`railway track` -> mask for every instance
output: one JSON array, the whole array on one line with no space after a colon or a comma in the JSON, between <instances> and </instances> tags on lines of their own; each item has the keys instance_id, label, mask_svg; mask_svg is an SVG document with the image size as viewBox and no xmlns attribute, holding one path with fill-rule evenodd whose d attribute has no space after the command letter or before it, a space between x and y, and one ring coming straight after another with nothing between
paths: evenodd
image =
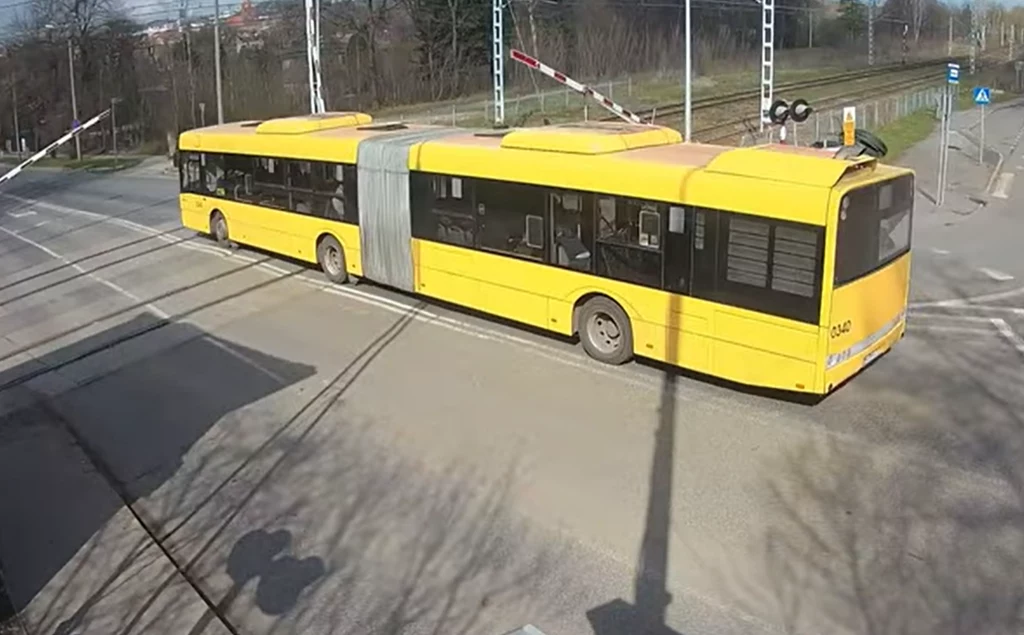
<instances>
[{"instance_id":1,"label":"railway track","mask_svg":"<svg viewBox=\"0 0 1024 635\"><path fill-rule=\"evenodd\" d=\"M901 74L899 79L880 84L875 84L815 98L812 104L815 111L822 112L854 104L867 97L880 97L928 86L941 84L945 77L944 70L928 69L908 77ZM731 138L748 131L746 124L751 123L756 126L757 120L756 113L752 114L749 112L745 115L716 122L694 129L693 134L695 139L707 143L717 143Z\"/></svg>"},{"instance_id":2,"label":"railway track","mask_svg":"<svg viewBox=\"0 0 1024 635\"><path fill-rule=\"evenodd\" d=\"M951 58L942 58L906 64L894 64L850 71L816 78L781 83L774 85L774 92L779 93L818 88L897 73L926 69L942 70ZM694 99L691 103L691 110L696 111L760 98L760 88L753 88L719 95L715 95ZM649 119L654 115L662 117L682 114L685 106L683 102L674 102L657 107L633 111L643 119ZM951 60L964 64L968 58L955 57ZM605 122L619 120L614 115L602 118Z\"/></svg>"}]
</instances>

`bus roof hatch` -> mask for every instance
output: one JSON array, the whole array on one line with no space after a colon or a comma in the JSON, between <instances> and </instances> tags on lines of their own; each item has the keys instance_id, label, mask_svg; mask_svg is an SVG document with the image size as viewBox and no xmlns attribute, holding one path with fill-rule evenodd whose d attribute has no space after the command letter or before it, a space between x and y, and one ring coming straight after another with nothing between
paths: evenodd
<instances>
[{"instance_id":1,"label":"bus roof hatch","mask_svg":"<svg viewBox=\"0 0 1024 635\"><path fill-rule=\"evenodd\" d=\"M359 112L328 112L324 113L271 119L262 122L256 128L256 134L303 134L333 129L370 125L373 120L370 115Z\"/></svg>"},{"instance_id":2,"label":"bus roof hatch","mask_svg":"<svg viewBox=\"0 0 1024 635\"><path fill-rule=\"evenodd\" d=\"M852 161L823 156L820 150L787 147L760 146L733 149L720 154L709 162L705 171L821 187L832 187L851 171L874 168L876 161L873 157L859 157Z\"/></svg>"},{"instance_id":3,"label":"bus roof hatch","mask_svg":"<svg viewBox=\"0 0 1024 635\"><path fill-rule=\"evenodd\" d=\"M678 131L665 127L624 123L620 122L611 123L585 122L516 129L503 136L501 143L502 148L590 155L605 154L641 148L681 143L682 137Z\"/></svg>"}]
</instances>

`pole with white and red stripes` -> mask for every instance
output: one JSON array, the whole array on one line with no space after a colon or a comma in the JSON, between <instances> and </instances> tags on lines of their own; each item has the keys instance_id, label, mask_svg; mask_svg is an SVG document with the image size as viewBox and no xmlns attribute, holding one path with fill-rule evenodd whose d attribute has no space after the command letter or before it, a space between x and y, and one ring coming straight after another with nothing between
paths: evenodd
<instances>
[{"instance_id":1,"label":"pole with white and red stripes","mask_svg":"<svg viewBox=\"0 0 1024 635\"><path fill-rule=\"evenodd\" d=\"M516 49L511 49L511 58L550 77L585 96L589 96L596 100L600 105L627 122L638 124L644 124L640 117L611 100L592 88L575 80L560 72L542 63L538 60Z\"/></svg>"}]
</instances>

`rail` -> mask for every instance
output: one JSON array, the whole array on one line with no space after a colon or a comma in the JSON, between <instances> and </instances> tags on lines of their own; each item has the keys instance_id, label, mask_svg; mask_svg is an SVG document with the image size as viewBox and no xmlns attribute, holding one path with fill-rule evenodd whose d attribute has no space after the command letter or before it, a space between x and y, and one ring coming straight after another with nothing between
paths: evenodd
<instances>
[{"instance_id":1,"label":"rail","mask_svg":"<svg viewBox=\"0 0 1024 635\"><path fill-rule=\"evenodd\" d=\"M803 80L798 80L776 84L774 88L775 92L802 90L825 87L836 84L920 69L944 69L948 61L966 62L967 57L961 57L934 59L906 64L893 64L846 72ZM758 98L760 94L760 88L754 88L718 95L713 95L695 99L691 103L692 110L701 110ZM673 102L661 106L633 111L642 118L649 120L655 115L659 117L681 114L684 108L684 102ZM604 117L603 121L614 121L617 117Z\"/></svg>"}]
</instances>

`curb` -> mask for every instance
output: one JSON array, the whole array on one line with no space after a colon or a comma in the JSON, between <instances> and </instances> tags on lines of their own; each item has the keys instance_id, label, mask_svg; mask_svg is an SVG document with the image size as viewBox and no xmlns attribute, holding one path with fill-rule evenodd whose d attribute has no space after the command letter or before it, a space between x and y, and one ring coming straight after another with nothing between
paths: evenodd
<instances>
[{"instance_id":1,"label":"curb","mask_svg":"<svg viewBox=\"0 0 1024 635\"><path fill-rule=\"evenodd\" d=\"M990 176L982 193L987 196L990 192L1005 160L1005 156L996 149L986 146L986 148L995 152L999 155L999 159L992 170ZM995 113L1015 105L1023 99L1019 97L1007 101L992 107L986 117L990 116ZM1015 152L1021 141L1022 134L1024 134L1024 126L1022 126L1010 151L1011 154ZM966 131L972 131L980 126L981 120L980 119L966 127ZM968 137L975 145L979 145L978 140Z\"/></svg>"}]
</instances>

